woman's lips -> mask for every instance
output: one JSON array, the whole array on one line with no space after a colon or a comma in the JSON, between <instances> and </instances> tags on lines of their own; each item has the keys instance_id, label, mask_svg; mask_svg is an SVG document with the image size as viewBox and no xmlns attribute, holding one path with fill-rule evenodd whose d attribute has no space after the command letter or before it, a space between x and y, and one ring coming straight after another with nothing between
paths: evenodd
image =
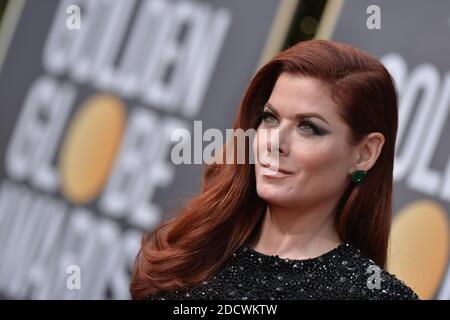
<instances>
[{"instance_id":1,"label":"woman's lips","mask_svg":"<svg viewBox=\"0 0 450 320\"><path fill-rule=\"evenodd\" d=\"M282 172L278 170L278 171L268 167L261 166L260 169L260 174L267 177L285 177L291 175L291 173Z\"/></svg>"}]
</instances>

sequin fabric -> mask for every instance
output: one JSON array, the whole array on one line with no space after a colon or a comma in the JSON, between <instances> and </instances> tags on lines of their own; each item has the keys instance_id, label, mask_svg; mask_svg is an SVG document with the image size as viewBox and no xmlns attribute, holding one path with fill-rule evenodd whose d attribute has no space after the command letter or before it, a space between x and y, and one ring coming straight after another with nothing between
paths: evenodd
<instances>
[{"instance_id":1,"label":"sequin fabric","mask_svg":"<svg viewBox=\"0 0 450 320\"><path fill-rule=\"evenodd\" d=\"M277 300L322 299L363 299L386 300L418 300L417 294L400 279L379 267L371 260L363 255L360 250L349 244L343 243L335 248L316 258L297 260L282 258L277 255L267 255L259 252L245 244L239 248L218 272L202 283L192 287L175 290L158 292L154 295L145 297L149 300L201 300L205 299L238 300L254 300L258 299Z\"/></svg>"}]
</instances>

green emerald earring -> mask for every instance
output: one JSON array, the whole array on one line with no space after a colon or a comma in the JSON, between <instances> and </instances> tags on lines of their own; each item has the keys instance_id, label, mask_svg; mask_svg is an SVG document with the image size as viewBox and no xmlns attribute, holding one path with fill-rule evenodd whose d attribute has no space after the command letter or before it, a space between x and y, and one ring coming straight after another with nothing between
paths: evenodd
<instances>
[{"instance_id":1,"label":"green emerald earring","mask_svg":"<svg viewBox=\"0 0 450 320\"><path fill-rule=\"evenodd\" d=\"M357 170L353 172L352 171L351 177L353 182L358 183L360 183L364 178L366 176L367 172L362 170Z\"/></svg>"}]
</instances>

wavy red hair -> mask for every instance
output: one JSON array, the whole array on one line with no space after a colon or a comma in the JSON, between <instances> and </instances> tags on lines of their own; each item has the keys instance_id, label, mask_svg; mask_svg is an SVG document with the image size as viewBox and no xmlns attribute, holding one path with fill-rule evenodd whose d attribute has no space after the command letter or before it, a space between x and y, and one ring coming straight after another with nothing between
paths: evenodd
<instances>
[{"instance_id":1,"label":"wavy red hair","mask_svg":"<svg viewBox=\"0 0 450 320\"><path fill-rule=\"evenodd\" d=\"M233 128L245 130L258 127L263 106L268 99L279 75L284 72L312 77L321 80L331 88L332 96L339 108L338 112L352 132L349 143L355 145L366 135L372 132L381 132L386 139L378 159L361 184L349 183L338 204L336 212L336 227L341 239L357 247L368 257L385 269L392 212L393 167L397 125L397 94L392 77L376 57L348 45L324 40L312 40L299 43L280 53L260 69L253 77L243 97ZM266 204L257 194L254 165L247 162L246 164L211 164L204 167L201 192L194 197L172 218L164 222L152 232L144 234L132 275L131 294L133 299L140 299L163 290L192 286L206 279L218 270L241 245L251 238L265 212ZM236 145L236 138L231 142ZM250 146L246 145L247 153Z\"/></svg>"}]
</instances>

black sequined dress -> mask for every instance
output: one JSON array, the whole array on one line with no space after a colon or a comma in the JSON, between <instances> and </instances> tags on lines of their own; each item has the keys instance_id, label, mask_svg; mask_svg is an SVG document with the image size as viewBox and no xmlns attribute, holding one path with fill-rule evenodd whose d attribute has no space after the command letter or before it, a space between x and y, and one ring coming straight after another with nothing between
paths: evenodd
<instances>
[{"instance_id":1,"label":"black sequined dress","mask_svg":"<svg viewBox=\"0 0 450 320\"><path fill-rule=\"evenodd\" d=\"M209 299L232 300L253 300L258 299L279 300L318 299L365 299L388 300L397 299L414 300L418 299L417 294L400 279L379 267L371 260L363 255L360 250L349 244L344 243L318 257L309 259L295 260L260 253L246 244L240 247L224 265L212 276L207 280L193 287L169 291L163 291L151 296L147 296L146 300L192 300Z\"/></svg>"}]
</instances>

